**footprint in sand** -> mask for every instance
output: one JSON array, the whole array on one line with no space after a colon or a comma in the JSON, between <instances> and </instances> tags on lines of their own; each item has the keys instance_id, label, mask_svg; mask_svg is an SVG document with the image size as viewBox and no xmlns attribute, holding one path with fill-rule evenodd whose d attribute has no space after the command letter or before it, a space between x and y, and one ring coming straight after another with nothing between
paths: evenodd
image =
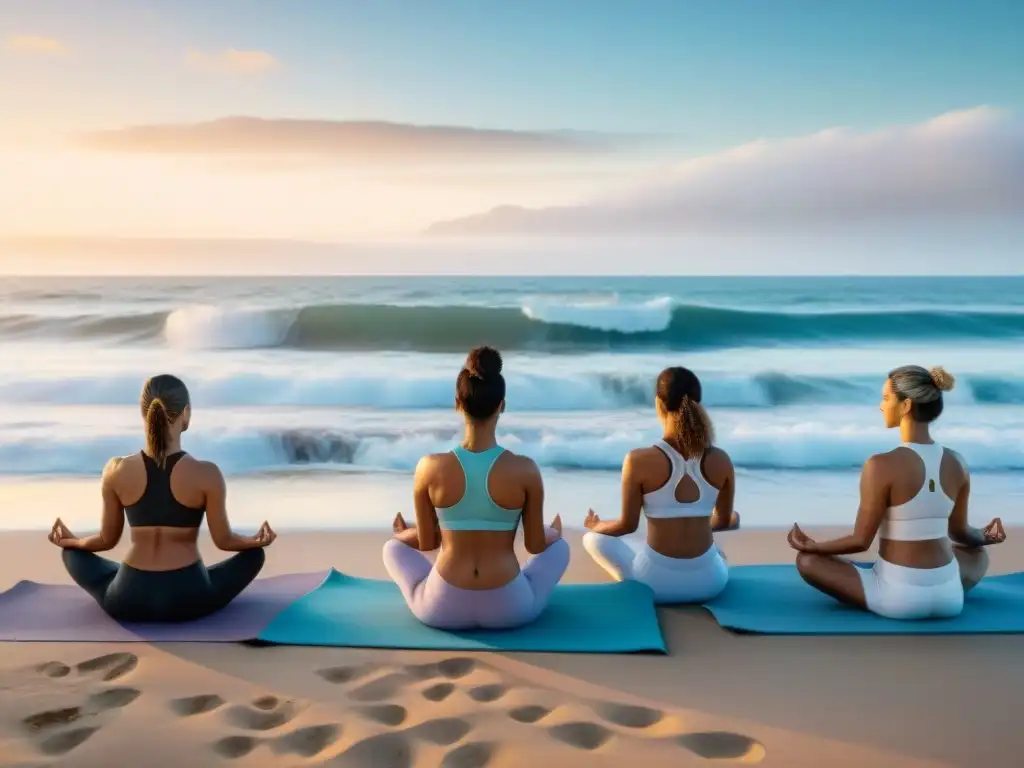
<instances>
[{"instance_id":1,"label":"footprint in sand","mask_svg":"<svg viewBox=\"0 0 1024 768\"><path fill-rule=\"evenodd\" d=\"M230 708L225 714L225 719L234 726L247 730L263 732L275 729L286 724L292 720L298 712L298 708L292 700L282 702L273 697L262 697L253 701L251 706L237 705Z\"/></svg>"},{"instance_id":2,"label":"footprint in sand","mask_svg":"<svg viewBox=\"0 0 1024 768\"><path fill-rule=\"evenodd\" d=\"M211 745L211 750L223 758L236 759L244 757L263 744L267 744L276 754L309 758L318 755L338 739L341 732L341 726L337 724L322 724L295 729L276 738L269 739L247 735L233 735L220 739Z\"/></svg>"},{"instance_id":3,"label":"footprint in sand","mask_svg":"<svg viewBox=\"0 0 1024 768\"><path fill-rule=\"evenodd\" d=\"M418 740L441 746L449 746L459 741L472 730L472 725L466 720L459 718L438 718L421 723L404 731L405 734Z\"/></svg>"},{"instance_id":4,"label":"footprint in sand","mask_svg":"<svg viewBox=\"0 0 1024 768\"><path fill-rule=\"evenodd\" d=\"M337 740L341 732L341 727L336 724L325 724L300 728L284 735L275 741L273 745L275 752L303 757L313 757L321 752Z\"/></svg>"},{"instance_id":5,"label":"footprint in sand","mask_svg":"<svg viewBox=\"0 0 1024 768\"><path fill-rule=\"evenodd\" d=\"M455 685L449 682L435 684L421 691L421 695L430 702L438 702L442 701L452 694L455 689Z\"/></svg>"},{"instance_id":6,"label":"footprint in sand","mask_svg":"<svg viewBox=\"0 0 1024 768\"><path fill-rule=\"evenodd\" d=\"M69 752L83 743L99 730L100 726L89 726L72 729L55 734L45 739L38 744L39 750L47 756L58 756Z\"/></svg>"},{"instance_id":7,"label":"footprint in sand","mask_svg":"<svg viewBox=\"0 0 1024 768\"><path fill-rule=\"evenodd\" d=\"M449 679L456 679L464 677L469 674L480 665L476 660L468 657L451 657L440 661L421 664L408 665L403 668L407 675L420 680L426 680L438 677L443 677Z\"/></svg>"},{"instance_id":8,"label":"footprint in sand","mask_svg":"<svg viewBox=\"0 0 1024 768\"><path fill-rule=\"evenodd\" d=\"M82 714L82 708L77 706L63 709L45 711L31 715L23 719L23 724L33 731L37 731L52 727L66 724L77 720Z\"/></svg>"},{"instance_id":9,"label":"footprint in sand","mask_svg":"<svg viewBox=\"0 0 1024 768\"><path fill-rule=\"evenodd\" d=\"M592 707L605 721L627 728L639 729L648 728L660 722L664 717L664 713L658 710L646 707L605 702L599 702Z\"/></svg>"},{"instance_id":10,"label":"footprint in sand","mask_svg":"<svg viewBox=\"0 0 1024 768\"><path fill-rule=\"evenodd\" d=\"M333 684L345 684L356 680L365 676L371 672L373 669L365 666L339 666L317 670L316 674L326 681Z\"/></svg>"},{"instance_id":11,"label":"footprint in sand","mask_svg":"<svg viewBox=\"0 0 1024 768\"><path fill-rule=\"evenodd\" d=\"M373 736L357 741L345 751L330 761L327 765L349 768L412 768L414 764L414 744L404 733L392 732Z\"/></svg>"},{"instance_id":12,"label":"footprint in sand","mask_svg":"<svg viewBox=\"0 0 1024 768\"><path fill-rule=\"evenodd\" d=\"M554 710L550 708L538 705L526 705L509 710L508 714L510 718L518 722L528 724L535 723L547 716Z\"/></svg>"},{"instance_id":13,"label":"footprint in sand","mask_svg":"<svg viewBox=\"0 0 1024 768\"><path fill-rule=\"evenodd\" d=\"M497 746L490 742L471 742L459 746L447 753L441 761L440 768L485 768L492 760L497 750Z\"/></svg>"},{"instance_id":14,"label":"footprint in sand","mask_svg":"<svg viewBox=\"0 0 1024 768\"><path fill-rule=\"evenodd\" d=\"M489 684L477 686L469 690L468 695L475 701L479 703L489 703L498 700L508 692L509 687L501 684Z\"/></svg>"},{"instance_id":15,"label":"footprint in sand","mask_svg":"<svg viewBox=\"0 0 1024 768\"><path fill-rule=\"evenodd\" d=\"M82 703L70 706L33 713L23 718L22 723L36 747L43 754L49 756L60 756L71 751L86 741L102 727L108 714L129 706L141 695L141 690L129 687L115 687L92 691ZM118 653L93 658L77 664L74 668L82 675L98 675L103 682L119 678L131 672L138 664L138 659L134 654ZM71 667L58 661L52 661L35 667L38 673L53 679L66 678L71 672Z\"/></svg>"},{"instance_id":16,"label":"footprint in sand","mask_svg":"<svg viewBox=\"0 0 1024 768\"><path fill-rule=\"evenodd\" d=\"M138 657L130 653L112 653L84 661L76 665L77 672L84 674L91 674L101 672L103 681L110 681L120 678L134 670L138 664Z\"/></svg>"},{"instance_id":17,"label":"footprint in sand","mask_svg":"<svg viewBox=\"0 0 1024 768\"><path fill-rule=\"evenodd\" d=\"M548 728L549 735L559 741L581 750L595 750L604 744L614 735L612 731L597 723L582 721L561 724Z\"/></svg>"},{"instance_id":18,"label":"footprint in sand","mask_svg":"<svg viewBox=\"0 0 1024 768\"><path fill-rule=\"evenodd\" d=\"M725 760L753 764L761 762L767 754L764 746L756 740L738 733L721 731L684 734L676 739L677 744L701 757L711 760Z\"/></svg>"},{"instance_id":19,"label":"footprint in sand","mask_svg":"<svg viewBox=\"0 0 1024 768\"><path fill-rule=\"evenodd\" d=\"M189 717L217 710L226 703L224 699L215 694L202 694L171 700L170 705L171 710L180 717Z\"/></svg>"},{"instance_id":20,"label":"footprint in sand","mask_svg":"<svg viewBox=\"0 0 1024 768\"><path fill-rule=\"evenodd\" d=\"M51 678L59 678L66 677L71 671L70 667L58 661L51 661L39 665L35 668L37 672Z\"/></svg>"},{"instance_id":21,"label":"footprint in sand","mask_svg":"<svg viewBox=\"0 0 1024 768\"><path fill-rule=\"evenodd\" d=\"M474 659L466 657L454 657L438 662L437 667L440 674L445 677L451 679L456 679L464 677L469 674L477 667L477 663Z\"/></svg>"},{"instance_id":22,"label":"footprint in sand","mask_svg":"<svg viewBox=\"0 0 1024 768\"><path fill-rule=\"evenodd\" d=\"M355 711L366 718L387 726L397 726L403 723L407 717L407 711L404 707L394 704L385 704L381 705L376 705L357 707Z\"/></svg>"},{"instance_id":23,"label":"footprint in sand","mask_svg":"<svg viewBox=\"0 0 1024 768\"><path fill-rule=\"evenodd\" d=\"M103 710L123 708L135 701L141 694L140 690L134 688L124 687L108 689L98 693L92 694L87 701L87 705L90 709Z\"/></svg>"},{"instance_id":24,"label":"footprint in sand","mask_svg":"<svg viewBox=\"0 0 1024 768\"><path fill-rule=\"evenodd\" d=\"M212 743L209 748L220 757L233 760L244 757L265 744L276 754L307 758L313 757L324 751L340 737L341 724L332 723L301 727L273 736L263 734L289 724L304 707L292 700L284 700L272 695L263 695L252 700L247 704L236 704L228 707L220 714L226 724L250 733L228 735ZM173 700L169 703L173 711L184 717L222 709L229 703L216 694L202 694Z\"/></svg>"},{"instance_id":25,"label":"footprint in sand","mask_svg":"<svg viewBox=\"0 0 1024 768\"><path fill-rule=\"evenodd\" d=\"M239 735L233 735L221 739L214 743L211 748L217 754L222 757L230 759L237 759L246 756L256 748L260 743L260 739L249 736Z\"/></svg>"},{"instance_id":26,"label":"footprint in sand","mask_svg":"<svg viewBox=\"0 0 1024 768\"><path fill-rule=\"evenodd\" d=\"M406 687L410 682L410 678L407 674L400 672L394 672L375 679L357 688L349 693L349 697L355 701L366 702L382 701L392 698Z\"/></svg>"},{"instance_id":27,"label":"footprint in sand","mask_svg":"<svg viewBox=\"0 0 1024 768\"><path fill-rule=\"evenodd\" d=\"M252 706L260 710L269 711L276 709L280 705L280 701L277 697L270 695L259 697L252 701Z\"/></svg>"}]
</instances>

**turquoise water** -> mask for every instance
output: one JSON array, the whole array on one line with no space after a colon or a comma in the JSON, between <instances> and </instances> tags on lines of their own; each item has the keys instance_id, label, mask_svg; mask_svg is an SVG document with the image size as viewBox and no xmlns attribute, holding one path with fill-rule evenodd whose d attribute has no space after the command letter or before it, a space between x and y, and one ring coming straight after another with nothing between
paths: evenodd
<instances>
[{"instance_id":1,"label":"turquoise water","mask_svg":"<svg viewBox=\"0 0 1024 768\"><path fill-rule=\"evenodd\" d=\"M187 447L237 477L316 470L336 474L340 483L353 472L408 476L421 454L448 449L460 436L461 426L452 409L455 376L470 345L492 342L504 351L509 403L501 438L508 447L533 456L548 472L595 477L612 489L625 451L658 437L652 402L654 377L664 365L685 364L700 374L719 441L742 471L761 478L768 493L778 472L787 477L771 507L790 505L800 473L826 473L830 483L845 483L870 453L894 446L898 435L883 429L877 406L885 372L900 364L943 365L958 378L935 436L963 453L975 472L999 476L1000 493L1014 492L1024 459L1024 278L293 278L1 279L0 293L0 477L95 477L110 456L139 450L141 437L136 398L145 377L165 370L182 375L192 390L195 415Z\"/></svg>"}]
</instances>

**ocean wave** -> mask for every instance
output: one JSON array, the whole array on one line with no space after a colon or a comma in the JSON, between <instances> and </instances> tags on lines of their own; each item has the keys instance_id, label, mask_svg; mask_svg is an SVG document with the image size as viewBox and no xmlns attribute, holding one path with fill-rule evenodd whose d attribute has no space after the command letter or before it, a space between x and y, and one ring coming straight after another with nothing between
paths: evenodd
<instances>
[{"instance_id":1,"label":"ocean wave","mask_svg":"<svg viewBox=\"0 0 1024 768\"><path fill-rule=\"evenodd\" d=\"M660 333L668 330L673 318L674 303L670 297L661 297L639 304L624 304L616 302L571 303L535 302L524 304L521 309L526 318L548 325L562 325L609 333L629 334L642 333Z\"/></svg>"},{"instance_id":2,"label":"ocean wave","mask_svg":"<svg viewBox=\"0 0 1024 768\"><path fill-rule=\"evenodd\" d=\"M663 298L636 305L526 305L521 307L445 306L408 306L373 304L327 304L284 309L215 307L211 305L186 306L168 312L60 317L27 314L0 316L0 335L11 337L41 335L66 338L110 337L158 340L177 346L212 349L267 348L284 347L327 350L366 350L461 351L485 342L506 350L574 351L649 349L697 350L737 346L799 345L913 339L917 341L968 339L1000 340L1024 337L1024 312L926 309L823 312L777 312L673 303Z\"/></svg>"},{"instance_id":3,"label":"ocean wave","mask_svg":"<svg viewBox=\"0 0 1024 768\"><path fill-rule=\"evenodd\" d=\"M202 458L217 462L227 474L249 474L283 469L320 468L411 471L423 454L450 450L461 437L460 431L435 429L397 432L299 428L280 429L255 428L235 430L218 430L190 435L189 449ZM741 469L844 470L860 468L867 456L893 447L892 435L877 428L836 427L823 423L807 422L783 425L738 425L720 435L719 444L729 452L735 465ZM628 450L652 443L657 435L645 429L602 432L592 431L562 431L558 433L535 429L509 430L498 436L507 449L532 458L541 466L556 469L618 471ZM122 434L91 436L60 443L50 435L9 435L0 440L0 475L63 474L97 474L110 456L130 453L138 449L138 435L126 432ZM1009 440L1004 429L989 427L944 429L941 437L963 454L974 471L1024 470L1024 442L1020 430Z\"/></svg>"},{"instance_id":4,"label":"ocean wave","mask_svg":"<svg viewBox=\"0 0 1024 768\"><path fill-rule=\"evenodd\" d=\"M455 376L449 371L413 370L405 375L374 372L309 370L299 375L282 367L276 371L182 372L197 408L266 406L375 408L388 410L447 409L453 406ZM764 408L805 405L871 406L879 401L881 376L820 376L764 371L742 376L701 372L705 405L710 408ZM655 372L633 374L578 372L539 374L509 372L506 376L509 408L512 412L556 412L601 411L653 407ZM9 375L0 380L0 404L106 405L135 406L145 374L142 370L131 373L18 377ZM958 373L956 389L945 397L949 405L1024 405L1024 376Z\"/></svg>"}]
</instances>

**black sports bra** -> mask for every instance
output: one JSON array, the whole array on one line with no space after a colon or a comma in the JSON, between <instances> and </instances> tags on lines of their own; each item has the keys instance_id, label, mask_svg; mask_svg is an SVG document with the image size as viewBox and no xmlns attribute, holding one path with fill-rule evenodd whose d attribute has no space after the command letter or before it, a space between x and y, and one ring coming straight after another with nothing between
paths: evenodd
<instances>
[{"instance_id":1,"label":"black sports bra","mask_svg":"<svg viewBox=\"0 0 1024 768\"><path fill-rule=\"evenodd\" d=\"M175 499L171 490L170 479L172 470L185 453L181 451L166 457L166 467L162 468L144 452L141 453L147 476L146 487L142 496L134 505L124 507L128 523L132 527L153 527L158 526L182 528L197 528L201 526L206 507L196 509L182 504Z\"/></svg>"}]
</instances>

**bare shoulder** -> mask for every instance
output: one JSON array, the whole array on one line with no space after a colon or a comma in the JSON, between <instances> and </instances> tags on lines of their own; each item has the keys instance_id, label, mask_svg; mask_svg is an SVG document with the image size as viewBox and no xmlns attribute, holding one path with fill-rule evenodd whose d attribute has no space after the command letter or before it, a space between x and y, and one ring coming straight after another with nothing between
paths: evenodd
<instances>
[{"instance_id":1,"label":"bare shoulder","mask_svg":"<svg viewBox=\"0 0 1024 768\"><path fill-rule=\"evenodd\" d=\"M416 470L417 474L434 470L444 464L445 458L452 454L438 453L424 454L417 463Z\"/></svg>"},{"instance_id":2,"label":"bare shoulder","mask_svg":"<svg viewBox=\"0 0 1024 768\"><path fill-rule=\"evenodd\" d=\"M704 458L704 466L706 471L718 473L726 473L733 470L733 465L730 455L724 450L717 447L711 447L706 452Z\"/></svg>"},{"instance_id":3,"label":"bare shoulder","mask_svg":"<svg viewBox=\"0 0 1024 768\"><path fill-rule=\"evenodd\" d=\"M862 469L862 477L884 481L893 475L907 458L904 454L910 453L907 448L899 447L889 451L871 455L864 463Z\"/></svg>"},{"instance_id":4,"label":"bare shoulder","mask_svg":"<svg viewBox=\"0 0 1024 768\"><path fill-rule=\"evenodd\" d=\"M511 469L524 478L539 477L541 473L539 467L532 458L524 455L520 455L506 449L500 459Z\"/></svg>"},{"instance_id":5,"label":"bare shoulder","mask_svg":"<svg viewBox=\"0 0 1024 768\"><path fill-rule=\"evenodd\" d=\"M129 464L134 457L116 456L109 459L103 470L103 476L106 478L111 478L117 475L117 474L125 464Z\"/></svg>"},{"instance_id":6,"label":"bare shoulder","mask_svg":"<svg viewBox=\"0 0 1024 768\"><path fill-rule=\"evenodd\" d=\"M658 465L665 460L665 455L661 449L653 446L631 449L624 458L623 463L624 470L635 469L642 469Z\"/></svg>"},{"instance_id":7,"label":"bare shoulder","mask_svg":"<svg viewBox=\"0 0 1024 768\"><path fill-rule=\"evenodd\" d=\"M102 475L105 481L116 481L125 476L137 472L145 472L145 467L141 456L138 452L127 456L117 456L110 458L104 467Z\"/></svg>"},{"instance_id":8,"label":"bare shoulder","mask_svg":"<svg viewBox=\"0 0 1024 768\"><path fill-rule=\"evenodd\" d=\"M225 482L223 474L219 467L215 462L197 459L187 454L178 465L185 464L189 474L194 476L205 489L215 488L224 485Z\"/></svg>"},{"instance_id":9,"label":"bare shoulder","mask_svg":"<svg viewBox=\"0 0 1024 768\"><path fill-rule=\"evenodd\" d=\"M446 459L449 457L454 460L453 454L435 453L423 455L417 463L415 471L415 482L420 485L425 484L431 484L437 480L446 470Z\"/></svg>"}]
</instances>

